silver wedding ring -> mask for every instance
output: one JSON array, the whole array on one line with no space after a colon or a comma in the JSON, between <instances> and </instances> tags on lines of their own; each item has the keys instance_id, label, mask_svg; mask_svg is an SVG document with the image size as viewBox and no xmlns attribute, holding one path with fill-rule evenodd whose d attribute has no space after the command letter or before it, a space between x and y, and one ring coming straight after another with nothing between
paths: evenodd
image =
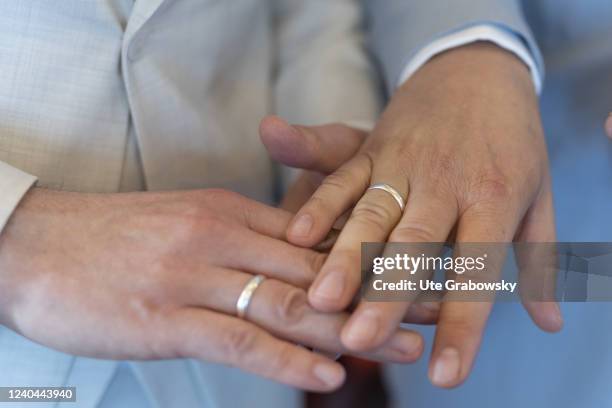
<instances>
[{"instance_id":1,"label":"silver wedding ring","mask_svg":"<svg viewBox=\"0 0 612 408\"><path fill-rule=\"evenodd\" d=\"M254 293L260 284L265 280L265 276L261 275L256 275L248 281L241 293L237 301L236 306L237 316L243 319L245 316L250 303Z\"/></svg>"},{"instance_id":2,"label":"silver wedding ring","mask_svg":"<svg viewBox=\"0 0 612 408\"><path fill-rule=\"evenodd\" d=\"M377 183L370 186L367 190L381 190L386 192L390 194L399 206L401 212L403 212L405 207L405 203L402 196L396 189L389 185L384 183Z\"/></svg>"}]
</instances>

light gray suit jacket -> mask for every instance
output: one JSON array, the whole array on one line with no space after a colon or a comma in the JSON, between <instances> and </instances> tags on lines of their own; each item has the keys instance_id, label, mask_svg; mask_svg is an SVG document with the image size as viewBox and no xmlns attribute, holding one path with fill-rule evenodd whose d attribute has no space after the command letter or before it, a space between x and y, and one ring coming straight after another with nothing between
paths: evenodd
<instances>
[{"instance_id":1,"label":"light gray suit jacket","mask_svg":"<svg viewBox=\"0 0 612 408\"><path fill-rule=\"evenodd\" d=\"M23 194L37 177L39 186L63 190L110 193L119 191L129 158L127 154L130 139L137 138L138 158L146 186L149 190L223 187L272 203L278 180L274 168L260 142L257 129L264 114L279 113L291 121L303 123L346 122L373 123L379 110L378 87L375 75L362 44L361 7L353 0L153 0L9 0L0 2L0 230ZM150 406L244 406L254 402L261 405L290 407L301 404L297 391L232 369L188 361L131 364L134 373ZM93 407L103 400L106 387L118 368L116 362L78 358L41 347L0 326L0 386L77 386L77 407Z\"/></svg>"}]
</instances>

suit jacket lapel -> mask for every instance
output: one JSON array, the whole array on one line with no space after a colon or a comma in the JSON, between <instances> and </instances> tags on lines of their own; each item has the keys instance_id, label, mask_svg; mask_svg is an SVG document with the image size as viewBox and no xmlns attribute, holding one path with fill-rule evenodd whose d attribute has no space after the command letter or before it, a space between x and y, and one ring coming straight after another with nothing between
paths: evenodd
<instances>
[{"instance_id":1,"label":"suit jacket lapel","mask_svg":"<svg viewBox=\"0 0 612 408\"><path fill-rule=\"evenodd\" d=\"M125 33L125 42L127 44L146 22L150 19L163 3L169 0L135 0L131 15L128 22Z\"/></svg>"}]
</instances>

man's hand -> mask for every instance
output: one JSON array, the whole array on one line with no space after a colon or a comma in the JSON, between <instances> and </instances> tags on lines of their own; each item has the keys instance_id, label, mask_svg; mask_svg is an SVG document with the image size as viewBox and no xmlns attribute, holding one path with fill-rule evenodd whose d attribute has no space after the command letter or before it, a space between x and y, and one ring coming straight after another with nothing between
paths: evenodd
<instances>
[{"instance_id":1,"label":"man's hand","mask_svg":"<svg viewBox=\"0 0 612 408\"><path fill-rule=\"evenodd\" d=\"M612 111L609 115L605 124L606 134L607 132L608 137L612 139Z\"/></svg>"},{"instance_id":2,"label":"man's hand","mask_svg":"<svg viewBox=\"0 0 612 408\"><path fill-rule=\"evenodd\" d=\"M347 352L339 340L340 331L349 316L343 313L324 314L313 310L307 303L306 290L325 259L325 255L288 244L283 238L292 214L285 211L268 207L227 191L213 190L186 192L111 194L101 195L55 192L33 189L20 204L0 238L0 323L41 344L67 353L109 359L159 359L187 357L229 364L275 380L306 389L324 391L336 388L343 382L344 372L340 365L295 343L335 353ZM385 346L362 355L367 358L405 362L417 359L423 349L419 334L399 330ZM245 320L234 317L237 298L254 273L269 276L255 292Z\"/></svg>"},{"instance_id":3,"label":"man's hand","mask_svg":"<svg viewBox=\"0 0 612 408\"><path fill-rule=\"evenodd\" d=\"M323 239L340 216L354 206L352 214L309 292L309 301L320 311L338 311L347 307L355 295L360 283L360 247L362 242L444 242L452 234L457 242L509 242L514 240L548 242L555 241L554 218L546 149L538 111L537 100L528 70L516 57L491 44L477 43L444 53L430 61L398 90L371 136L350 160L327 178L295 217L288 231L288 241L309 248ZM444 304L441 308L429 374L434 384L446 387L456 386L466 378L474 360L491 307L490 303L461 302ZM342 332L342 341L350 350L369 351L383 344L398 326L409 304L394 302L361 302ZM525 306L537 325L548 331L558 331L563 323L556 303L526 302ZM378 190L365 191L373 183L386 183L397 189L408 200L405 211L402 215L397 204L388 193Z\"/></svg>"},{"instance_id":4,"label":"man's hand","mask_svg":"<svg viewBox=\"0 0 612 408\"><path fill-rule=\"evenodd\" d=\"M284 196L282 208L294 213L298 210L307 202L320 186L325 177L335 171L357 153L368 134L361 130L337 124L332 124L320 126L306 126L290 125L279 117L270 116L261 121L260 134L262 141L273 159L287 166L303 170ZM431 324L437 322L440 305L436 302L420 302L411 304L403 319L404 323ZM346 216L335 223L335 228L317 248L327 250L334 244L337 237L337 231L341 229L346 221Z\"/></svg>"}]
</instances>

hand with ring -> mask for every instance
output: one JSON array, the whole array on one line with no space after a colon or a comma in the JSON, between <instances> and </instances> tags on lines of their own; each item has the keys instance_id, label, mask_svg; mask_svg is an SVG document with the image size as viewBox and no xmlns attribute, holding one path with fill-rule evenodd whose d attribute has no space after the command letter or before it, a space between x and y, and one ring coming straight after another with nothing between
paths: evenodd
<instances>
[{"instance_id":1,"label":"hand with ring","mask_svg":"<svg viewBox=\"0 0 612 408\"><path fill-rule=\"evenodd\" d=\"M261 204L231 192L219 190L117 194L90 194L55 192L34 188L20 204L0 238L0 323L36 342L66 353L97 358L139 360L185 358L228 364L283 383L309 390L328 391L342 385L345 374L340 364L301 345L332 353L350 352L340 343L340 331L349 316L345 313L320 313L308 305L306 291L325 259L325 254L292 245L283 240L292 213ZM359 355L365 358L398 362L413 362L422 352L423 342L419 334L406 330L396 330L385 345Z\"/></svg>"},{"instance_id":2,"label":"hand with ring","mask_svg":"<svg viewBox=\"0 0 612 408\"><path fill-rule=\"evenodd\" d=\"M555 241L554 214L546 148L538 112L537 99L528 69L513 55L491 44L477 43L445 52L426 64L397 91L373 132L345 164L328 176L297 213L287 232L288 241L304 247L311 247L325 238L334 224L346 214L351 214L309 291L309 301L318 310L332 312L343 310L351 304L360 286L360 250L362 242L470 242ZM465 380L470 372L492 306L490 302L446 302L441 305L428 375L436 386L453 387ZM342 330L342 343L350 350L363 352L376 349L387 342L405 316L412 302L369 302L361 301ZM525 302L525 307L537 325L547 331L560 330L562 322L558 306L553 302ZM297 161L290 155L285 155L286 162Z\"/></svg>"}]
</instances>

